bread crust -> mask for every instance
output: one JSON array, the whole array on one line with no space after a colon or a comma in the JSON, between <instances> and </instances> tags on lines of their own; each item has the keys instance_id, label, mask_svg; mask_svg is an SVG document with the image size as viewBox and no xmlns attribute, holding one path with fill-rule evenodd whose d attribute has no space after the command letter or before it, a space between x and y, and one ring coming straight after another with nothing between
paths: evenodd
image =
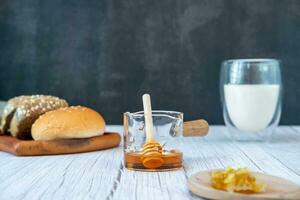
<instances>
[{"instance_id":1,"label":"bread crust","mask_svg":"<svg viewBox=\"0 0 300 200\"><path fill-rule=\"evenodd\" d=\"M32 136L34 140L53 140L58 139L81 138L86 138L96 136L103 135L105 130L105 122L102 116L97 112L89 108L80 106L73 106L69 107L63 108L48 112L38 118L33 125L31 130Z\"/></svg>"}]
</instances>

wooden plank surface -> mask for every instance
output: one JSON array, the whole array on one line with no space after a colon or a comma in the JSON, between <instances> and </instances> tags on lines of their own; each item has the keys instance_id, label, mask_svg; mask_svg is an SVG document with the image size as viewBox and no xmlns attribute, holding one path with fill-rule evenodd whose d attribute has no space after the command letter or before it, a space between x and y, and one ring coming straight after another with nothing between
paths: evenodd
<instances>
[{"instance_id":1,"label":"wooden plank surface","mask_svg":"<svg viewBox=\"0 0 300 200\"><path fill-rule=\"evenodd\" d=\"M123 153L122 146L117 148L103 151L70 155L29 157L16 157L6 153L0 152L0 200L13 199L28 199L32 200L39 199L117 199L141 199L145 200L174 199L200 199L189 192L187 186L187 177L198 171L224 167L229 166L238 167L242 167L246 166L252 170L259 171L279 176L284 177L300 184L300 127L295 126L285 127L280 127L276 132L272 143L245 143L233 142L227 139L225 135L225 130L223 126L213 126L208 136L204 138L184 138L180 141L173 141L183 150L184 156L184 168L178 171L154 173L138 172L128 170L124 168L122 163L123 157ZM108 131L122 132L122 126L109 126Z\"/></svg>"}]
</instances>

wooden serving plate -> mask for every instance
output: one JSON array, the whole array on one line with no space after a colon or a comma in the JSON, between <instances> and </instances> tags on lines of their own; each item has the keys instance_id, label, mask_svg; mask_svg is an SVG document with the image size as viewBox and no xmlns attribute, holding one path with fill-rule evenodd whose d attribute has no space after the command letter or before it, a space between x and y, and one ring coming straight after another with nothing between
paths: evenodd
<instances>
[{"instance_id":1,"label":"wooden serving plate","mask_svg":"<svg viewBox=\"0 0 300 200\"><path fill-rule=\"evenodd\" d=\"M218 190L211 187L211 179L210 175L211 171L203 171L192 175L188 181L188 186L191 192L201 197L210 199L231 200L284 200L282 199L289 200L300 200L300 186L286 179L262 173L255 172L251 172L256 178L257 182L266 184L266 191L262 193L248 194L235 193L231 193L226 191Z\"/></svg>"},{"instance_id":2,"label":"wooden serving plate","mask_svg":"<svg viewBox=\"0 0 300 200\"><path fill-rule=\"evenodd\" d=\"M111 148L115 147L119 145L121 139L119 133L107 132L102 136L98 136L89 138L71 139L67 139L47 141L24 140L20 140L14 137L5 135L0 135L0 151L4 151L13 154L17 156L29 156L46 155L67 154L76 153L87 152L105 149Z\"/></svg>"}]
</instances>

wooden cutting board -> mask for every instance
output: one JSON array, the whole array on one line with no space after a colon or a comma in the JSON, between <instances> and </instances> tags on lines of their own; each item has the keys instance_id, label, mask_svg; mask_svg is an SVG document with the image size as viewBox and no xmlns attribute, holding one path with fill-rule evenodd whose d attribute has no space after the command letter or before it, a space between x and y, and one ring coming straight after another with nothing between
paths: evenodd
<instances>
[{"instance_id":1,"label":"wooden cutting board","mask_svg":"<svg viewBox=\"0 0 300 200\"><path fill-rule=\"evenodd\" d=\"M111 148L115 147L119 145L121 139L119 133L107 132L102 136L98 136L89 138L73 139L67 139L47 141L24 140L20 140L14 137L5 135L0 136L0 151L4 151L13 154L17 156L29 156L46 155L65 154L76 153L87 152L105 149Z\"/></svg>"}]
</instances>

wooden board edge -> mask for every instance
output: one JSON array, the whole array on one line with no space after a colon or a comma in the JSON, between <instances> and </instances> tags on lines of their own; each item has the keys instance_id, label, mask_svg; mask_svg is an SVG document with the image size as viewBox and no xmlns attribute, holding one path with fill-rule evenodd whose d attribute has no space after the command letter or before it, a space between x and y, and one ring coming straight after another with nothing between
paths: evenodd
<instances>
[{"instance_id":1,"label":"wooden board edge","mask_svg":"<svg viewBox=\"0 0 300 200\"><path fill-rule=\"evenodd\" d=\"M11 145L2 145L2 151L12 154L16 156L33 156L52 155L56 155L69 154L89 152L108 149L113 148L119 146L121 141L121 137L119 133L115 132L105 132L105 134L101 136L97 136L89 138L71 139L67 139L47 141L33 141L19 140L15 138L11 138L12 142Z\"/></svg>"}]
</instances>

